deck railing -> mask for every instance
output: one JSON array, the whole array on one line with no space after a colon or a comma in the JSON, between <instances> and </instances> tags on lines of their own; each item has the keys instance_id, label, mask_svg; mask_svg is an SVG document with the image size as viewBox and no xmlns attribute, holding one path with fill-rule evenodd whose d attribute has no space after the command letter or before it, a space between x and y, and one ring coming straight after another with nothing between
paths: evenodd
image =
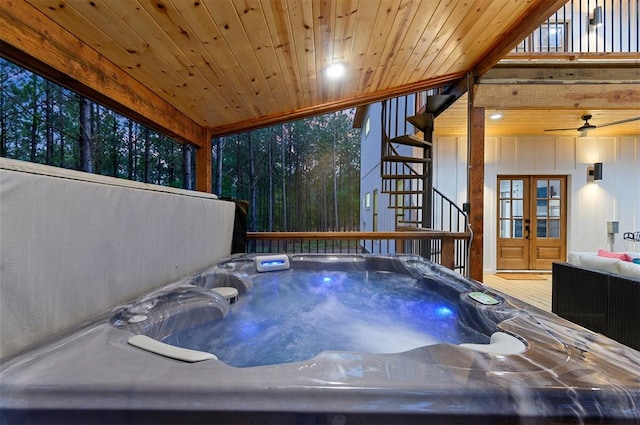
<instances>
[{"instance_id":1,"label":"deck railing","mask_svg":"<svg viewBox=\"0 0 640 425\"><path fill-rule=\"evenodd\" d=\"M570 0L516 47L507 57L508 59L548 57L574 59L578 57L591 58L624 58L639 52L640 38L640 9L638 0Z\"/></svg>"},{"instance_id":2,"label":"deck railing","mask_svg":"<svg viewBox=\"0 0 640 425\"><path fill-rule=\"evenodd\" d=\"M425 251L422 246L427 245L437 248L429 250L429 259L466 276L467 266L466 255L462 256L456 253L456 245L468 246L472 234L465 232L448 232L425 230L415 231L381 232L247 232L247 252L254 253L370 253L376 254L399 253L423 255Z\"/></svg>"}]
</instances>

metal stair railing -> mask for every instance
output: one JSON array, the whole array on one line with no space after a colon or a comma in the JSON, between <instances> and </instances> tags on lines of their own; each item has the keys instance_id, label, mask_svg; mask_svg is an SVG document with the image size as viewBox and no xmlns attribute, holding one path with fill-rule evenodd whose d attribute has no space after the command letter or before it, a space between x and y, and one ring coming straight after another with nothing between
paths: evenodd
<instances>
[{"instance_id":1,"label":"metal stair railing","mask_svg":"<svg viewBox=\"0 0 640 425\"><path fill-rule=\"evenodd\" d=\"M454 268L462 274L467 275L468 258L472 234L467 213L462 210L456 203L441 192L433 187L432 212L432 228L435 230L453 232L467 232L471 234L471 239L455 241L454 256ZM432 247L434 251L438 243L434 243Z\"/></svg>"}]
</instances>

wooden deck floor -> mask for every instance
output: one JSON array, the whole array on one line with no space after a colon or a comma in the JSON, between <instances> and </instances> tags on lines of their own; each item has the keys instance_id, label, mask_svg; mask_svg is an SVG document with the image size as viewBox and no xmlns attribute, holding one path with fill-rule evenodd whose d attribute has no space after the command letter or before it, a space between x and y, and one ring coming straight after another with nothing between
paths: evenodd
<instances>
[{"instance_id":1,"label":"wooden deck floor","mask_svg":"<svg viewBox=\"0 0 640 425\"><path fill-rule=\"evenodd\" d=\"M500 277L495 274L484 274L483 279L484 285L512 296L537 307L546 311L551 311L551 273L546 274L535 274L536 280L526 279L507 279Z\"/></svg>"}]
</instances>

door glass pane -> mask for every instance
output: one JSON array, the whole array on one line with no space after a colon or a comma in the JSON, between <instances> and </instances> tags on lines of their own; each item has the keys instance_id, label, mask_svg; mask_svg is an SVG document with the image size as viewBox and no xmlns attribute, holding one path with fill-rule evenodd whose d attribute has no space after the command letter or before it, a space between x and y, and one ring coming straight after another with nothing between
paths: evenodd
<instances>
[{"instance_id":1,"label":"door glass pane","mask_svg":"<svg viewBox=\"0 0 640 425\"><path fill-rule=\"evenodd\" d=\"M513 214L514 218L523 218L524 210L523 212L524 202L523 200L514 200L513 203Z\"/></svg>"},{"instance_id":2,"label":"door glass pane","mask_svg":"<svg viewBox=\"0 0 640 425\"><path fill-rule=\"evenodd\" d=\"M545 198L545 200L548 196L548 191L547 189L548 181L543 179L539 179L538 181L537 179L537 186L536 197L539 198Z\"/></svg>"},{"instance_id":3,"label":"door glass pane","mask_svg":"<svg viewBox=\"0 0 640 425\"><path fill-rule=\"evenodd\" d=\"M537 202L536 216L544 218L548 216L547 213L547 200L542 200L538 199Z\"/></svg>"},{"instance_id":4,"label":"door glass pane","mask_svg":"<svg viewBox=\"0 0 640 425\"><path fill-rule=\"evenodd\" d=\"M523 236L523 231L522 227L523 221L522 219L517 219L513 220L513 237L516 238L521 239Z\"/></svg>"},{"instance_id":5,"label":"door glass pane","mask_svg":"<svg viewBox=\"0 0 640 425\"><path fill-rule=\"evenodd\" d=\"M510 197L511 189L511 181L509 180L501 180L500 183L500 198L508 198Z\"/></svg>"},{"instance_id":6,"label":"door glass pane","mask_svg":"<svg viewBox=\"0 0 640 425\"><path fill-rule=\"evenodd\" d=\"M501 200L500 203L500 217L503 218L511 218L511 201L509 200Z\"/></svg>"},{"instance_id":7,"label":"door glass pane","mask_svg":"<svg viewBox=\"0 0 640 425\"><path fill-rule=\"evenodd\" d=\"M513 180L512 183L513 190L512 191L512 198L518 198L522 199L524 195L524 181L522 180Z\"/></svg>"},{"instance_id":8,"label":"door glass pane","mask_svg":"<svg viewBox=\"0 0 640 425\"><path fill-rule=\"evenodd\" d=\"M560 220L550 220L549 223L549 237L552 238L556 238L554 239L560 238Z\"/></svg>"},{"instance_id":9,"label":"door glass pane","mask_svg":"<svg viewBox=\"0 0 640 425\"><path fill-rule=\"evenodd\" d=\"M509 238L511 237L510 226L510 220L500 220L500 237L503 238Z\"/></svg>"},{"instance_id":10,"label":"door glass pane","mask_svg":"<svg viewBox=\"0 0 640 425\"><path fill-rule=\"evenodd\" d=\"M560 200L558 199L553 199L549 201L549 216L552 217L560 217Z\"/></svg>"},{"instance_id":11,"label":"door glass pane","mask_svg":"<svg viewBox=\"0 0 640 425\"><path fill-rule=\"evenodd\" d=\"M539 238L546 238L547 236L547 220L545 219L538 219L537 221L536 232L536 236Z\"/></svg>"},{"instance_id":12,"label":"door glass pane","mask_svg":"<svg viewBox=\"0 0 640 425\"><path fill-rule=\"evenodd\" d=\"M550 188L549 198L560 198L561 194L561 189L560 180L550 180L549 183L549 190Z\"/></svg>"}]
</instances>

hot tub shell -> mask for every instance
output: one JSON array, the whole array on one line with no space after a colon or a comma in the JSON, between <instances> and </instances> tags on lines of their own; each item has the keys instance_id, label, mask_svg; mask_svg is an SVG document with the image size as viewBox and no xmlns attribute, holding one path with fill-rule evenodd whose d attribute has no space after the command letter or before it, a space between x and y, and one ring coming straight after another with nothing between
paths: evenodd
<instances>
[{"instance_id":1,"label":"hot tub shell","mask_svg":"<svg viewBox=\"0 0 640 425\"><path fill-rule=\"evenodd\" d=\"M566 421L632 423L640 422L640 353L604 337L415 256L333 255L291 255L291 269L369 269L411 274L466 304L466 321L487 333L500 332L523 340L527 350L518 354L485 353L459 345L435 344L396 354L325 351L306 361L242 368L232 367L214 359L190 363L144 351L126 342L135 334L160 339L178 323L183 327L223 317L229 304L209 289L219 286L234 286L241 296L251 290L254 256L244 256L228 259L197 275L172 284L133 303L119 307L65 335L3 363L0 375L0 419L6 422L79 423L171 423L413 423L502 423L530 420L534 423ZM167 308L145 310L151 317L142 324L126 319L139 312L151 299ZM469 298L471 291L485 293L500 301L495 305L484 305Z\"/></svg>"}]
</instances>

